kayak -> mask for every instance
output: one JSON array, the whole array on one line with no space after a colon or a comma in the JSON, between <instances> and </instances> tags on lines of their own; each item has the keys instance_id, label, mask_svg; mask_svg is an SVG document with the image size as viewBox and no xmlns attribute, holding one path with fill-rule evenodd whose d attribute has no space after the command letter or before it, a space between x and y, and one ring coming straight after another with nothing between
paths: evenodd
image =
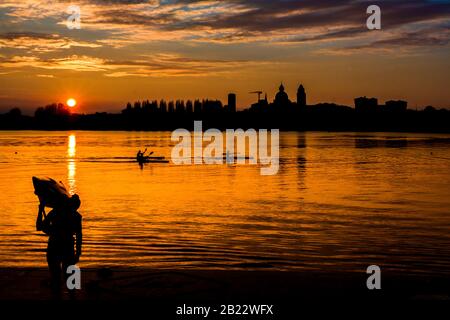
<instances>
[{"instance_id":1,"label":"kayak","mask_svg":"<svg viewBox=\"0 0 450 320\"><path fill-rule=\"evenodd\" d=\"M32 181L35 189L35 193L38 197L41 203L43 203L48 207L53 208L59 204L69 199L71 196L70 194L62 182L59 182L53 179L49 178L32 177Z\"/></svg>"},{"instance_id":2,"label":"kayak","mask_svg":"<svg viewBox=\"0 0 450 320\"><path fill-rule=\"evenodd\" d=\"M137 161L140 163L169 163L169 161L167 160L155 160L148 159L141 161Z\"/></svg>"},{"instance_id":3,"label":"kayak","mask_svg":"<svg viewBox=\"0 0 450 320\"><path fill-rule=\"evenodd\" d=\"M148 156L138 156L136 157L136 161L141 164L146 163L169 163L169 161L165 159L165 157L150 156L150 155Z\"/></svg>"},{"instance_id":4,"label":"kayak","mask_svg":"<svg viewBox=\"0 0 450 320\"><path fill-rule=\"evenodd\" d=\"M146 158L136 159L138 163L168 163L170 162L163 157L159 158L153 157L155 158L144 157Z\"/></svg>"}]
</instances>

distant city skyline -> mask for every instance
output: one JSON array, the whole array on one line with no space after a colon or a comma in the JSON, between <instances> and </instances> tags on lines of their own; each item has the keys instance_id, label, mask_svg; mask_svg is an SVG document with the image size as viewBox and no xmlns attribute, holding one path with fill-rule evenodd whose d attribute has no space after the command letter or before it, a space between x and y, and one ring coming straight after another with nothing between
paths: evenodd
<instances>
[{"instance_id":1,"label":"distant city skyline","mask_svg":"<svg viewBox=\"0 0 450 320\"><path fill-rule=\"evenodd\" d=\"M274 100L279 84L283 83L287 94L294 100L301 82L308 92L308 104L327 102L353 106L354 98L362 96L377 97L380 102L391 100L406 100L410 109L429 106L450 108L450 62L448 58L450 51L450 2L421 0L405 1L378 1L382 14L382 30L369 31L366 27L366 8L373 2L348 0L339 1L285 0L259 1L251 0L195 1L127 1L101 2L92 0L66 1L6 1L0 1L0 113L19 106L25 114L32 114L37 107L73 98L77 100L76 112L87 113L98 111L119 112L127 101L153 99L170 101L178 99L191 100L207 98L226 102L231 91L237 95L237 109L242 110L255 102L255 91L267 92L269 101ZM81 29L68 29L66 25L68 4L79 5L81 12Z\"/></svg>"},{"instance_id":2,"label":"distant city skyline","mask_svg":"<svg viewBox=\"0 0 450 320\"><path fill-rule=\"evenodd\" d=\"M273 110L278 109L282 110L288 107L300 108L317 106L325 104L349 107L358 110L374 110L378 107L385 107L389 106L395 108L416 110L423 110L428 107L432 107L435 109L450 109L429 104L418 106L411 106L407 100L387 98L386 100L378 99L378 97L368 97L365 95L353 98L351 103L347 104L338 103L334 101L328 101L310 102L309 95L302 83L298 85L295 96L292 96L287 93L283 82L281 82L276 93L272 94L273 98L269 98L268 92L259 91L249 92L246 94L253 95L254 99L249 105L237 108L238 95L234 92L227 93L225 100L205 97L197 97L193 99L171 98L169 99L149 97L143 99L131 100L114 109L101 109L97 110L91 109L80 110L78 107L78 102L71 98L66 101L56 101L50 102L34 107L24 109L17 106L8 107L3 110L0 107L0 114L10 113L12 109L20 109L20 112L25 115L34 115L37 109L43 109L44 107L60 105L75 114L87 114L99 112L116 113L122 113L127 109L133 109L146 107L150 109L155 108L160 109L162 103L164 106L163 112L199 112L195 107L196 103L206 104L211 111L216 108L228 112ZM73 106L67 103L72 100Z\"/></svg>"}]
</instances>

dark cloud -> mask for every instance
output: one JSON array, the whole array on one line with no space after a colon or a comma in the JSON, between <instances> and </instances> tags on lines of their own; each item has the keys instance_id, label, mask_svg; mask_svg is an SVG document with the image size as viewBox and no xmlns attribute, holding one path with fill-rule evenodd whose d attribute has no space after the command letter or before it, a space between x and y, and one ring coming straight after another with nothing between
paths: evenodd
<instances>
[{"instance_id":1,"label":"dark cloud","mask_svg":"<svg viewBox=\"0 0 450 320\"><path fill-rule=\"evenodd\" d=\"M450 41L450 28L442 28L438 27L440 28L435 28L423 30L419 32L406 32L392 38L375 41L365 46L360 46L352 47L352 49L366 48L387 47L394 47L423 46L427 47L434 46L443 46L447 45Z\"/></svg>"},{"instance_id":2,"label":"dark cloud","mask_svg":"<svg viewBox=\"0 0 450 320\"><path fill-rule=\"evenodd\" d=\"M166 12L149 13L121 7L120 11L113 9L107 11L95 22L101 24L134 25L168 31L206 30L218 33L210 38L214 40L231 41L238 39L250 39L274 33L281 33L285 30L291 30L290 37L284 40L289 42L320 41L330 39L352 38L366 32L365 23L367 18L366 9L374 1L338 0L304 0L300 1L292 0L225 0L220 2L220 6L231 5L230 10L213 12L217 4L209 1L181 0L160 1L160 6L176 6L173 10ZM409 24L444 19L450 19L450 2L417 0L407 1L396 1L382 0L376 2L382 8L382 20L383 30L395 29ZM212 10L207 14L203 14L193 19L185 16L185 14L208 7ZM302 36L302 32L306 32L318 28L323 28L312 35ZM140 1L115 1L121 4L134 4ZM296 31L297 36L292 37L292 30ZM220 34L224 29L229 32Z\"/></svg>"},{"instance_id":3,"label":"dark cloud","mask_svg":"<svg viewBox=\"0 0 450 320\"><path fill-rule=\"evenodd\" d=\"M195 40L207 42L231 42L262 41L296 43L341 40L351 40L357 38L372 36L365 26L367 17L366 10L374 1L350 0L234 0L211 1L191 0L106 0L80 0L80 7L87 4L95 5L94 14L86 15L83 22L92 29L111 31L105 40L116 40L130 43L145 41L147 36L166 40L173 36L178 40ZM380 0L376 2L382 9L382 36L390 38L383 40L390 41L392 31L401 34L404 28L417 29L429 28L431 24L448 24L450 20L450 1L413 0L405 1ZM378 45L389 44L381 39ZM39 37L30 33L32 38ZM166 31L170 36L163 36Z\"/></svg>"},{"instance_id":4,"label":"dark cloud","mask_svg":"<svg viewBox=\"0 0 450 320\"><path fill-rule=\"evenodd\" d=\"M0 33L0 39L8 40L12 40L24 38L35 39L44 39L42 40L49 39L56 39L60 38L60 36L55 34L42 33L30 32L9 32L5 33Z\"/></svg>"}]
</instances>

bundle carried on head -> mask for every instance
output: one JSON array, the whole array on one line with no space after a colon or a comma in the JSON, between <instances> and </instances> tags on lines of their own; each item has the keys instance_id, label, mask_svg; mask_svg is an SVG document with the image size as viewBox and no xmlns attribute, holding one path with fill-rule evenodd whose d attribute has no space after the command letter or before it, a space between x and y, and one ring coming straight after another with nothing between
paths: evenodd
<instances>
[{"instance_id":1,"label":"bundle carried on head","mask_svg":"<svg viewBox=\"0 0 450 320\"><path fill-rule=\"evenodd\" d=\"M71 197L70 193L68 191L62 182L59 182L53 179L49 178L32 177L35 193L38 197L41 203L48 207L53 208L62 205L66 204Z\"/></svg>"}]
</instances>

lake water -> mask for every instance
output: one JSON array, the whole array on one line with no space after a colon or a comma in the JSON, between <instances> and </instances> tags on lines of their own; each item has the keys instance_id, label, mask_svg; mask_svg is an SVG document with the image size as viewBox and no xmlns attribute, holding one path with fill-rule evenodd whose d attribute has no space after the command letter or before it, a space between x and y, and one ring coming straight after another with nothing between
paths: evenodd
<instances>
[{"instance_id":1,"label":"lake water","mask_svg":"<svg viewBox=\"0 0 450 320\"><path fill-rule=\"evenodd\" d=\"M2 131L0 137L0 267L21 266L46 266L45 251L47 238L34 230L38 204L31 181L32 176L48 176L63 181L70 190L79 194L82 201L80 211L84 220L84 250L80 267L129 266L154 268L253 269L265 268L277 270L307 269L364 271L368 265L375 264L387 269L412 273L449 274L450 266L450 135L375 133L280 133L280 172L274 176L261 176L258 165L205 165L177 166L170 163L150 163L141 168L131 160L139 148L147 147L157 155L170 158L171 150L170 132L70 132Z\"/></svg>"}]
</instances>

